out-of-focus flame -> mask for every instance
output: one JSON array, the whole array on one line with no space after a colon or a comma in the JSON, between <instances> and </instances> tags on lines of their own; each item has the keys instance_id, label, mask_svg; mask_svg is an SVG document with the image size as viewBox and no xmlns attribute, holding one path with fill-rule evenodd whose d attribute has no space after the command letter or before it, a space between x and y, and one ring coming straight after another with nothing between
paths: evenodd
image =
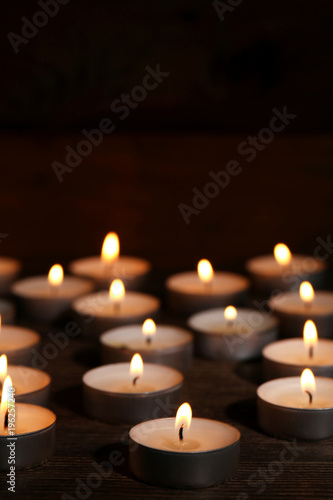
<instances>
[{"instance_id":1,"label":"out-of-focus flame","mask_svg":"<svg viewBox=\"0 0 333 500\"><path fill-rule=\"evenodd\" d=\"M143 361L141 356L139 355L141 354L136 353L132 358L130 365L130 373L133 378L137 378L141 376L143 373Z\"/></svg>"},{"instance_id":2,"label":"out-of-focus flame","mask_svg":"<svg viewBox=\"0 0 333 500\"><path fill-rule=\"evenodd\" d=\"M109 264L116 260L119 256L120 249L119 244L119 239L117 234L113 232L109 232L106 236L103 243L101 254L101 258L103 262Z\"/></svg>"},{"instance_id":3,"label":"out-of-focus flame","mask_svg":"<svg viewBox=\"0 0 333 500\"><path fill-rule=\"evenodd\" d=\"M142 327L142 332L144 336L146 336L150 337L156 334L156 326L155 322L151 319L146 319L143 324Z\"/></svg>"},{"instance_id":4,"label":"out-of-focus flame","mask_svg":"<svg viewBox=\"0 0 333 500\"><path fill-rule=\"evenodd\" d=\"M309 305L313 302L315 294L312 286L310 282L305 281L303 282L302 282L299 289L299 293L302 300L306 305Z\"/></svg>"},{"instance_id":5,"label":"out-of-focus flame","mask_svg":"<svg viewBox=\"0 0 333 500\"><path fill-rule=\"evenodd\" d=\"M212 280L214 273L211 263L206 259L203 259L198 262L197 269L198 274L201 281L205 283L209 283Z\"/></svg>"},{"instance_id":6,"label":"out-of-focus flame","mask_svg":"<svg viewBox=\"0 0 333 500\"><path fill-rule=\"evenodd\" d=\"M278 264L282 265L280 266L285 266L289 264L291 260L292 256L290 251L288 247L284 244L280 243L274 246L274 256Z\"/></svg>"},{"instance_id":7,"label":"out-of-focus flame","mask_svg":"<svg viewBox=\"0 0 333 500\"><path fill-rule=\"evenodd\" d=\"M317 344L318 338L316 326L312 320L307 320L304 325L303 332L303 336L304 344L308 347L313 347Z\"/></svg>"},{"instance_id":8,"label":"out-of-focus flame","mask_svg":"<svg viewBox=\"0 0 333 500\"><path fill-rule=\"evenodd\" d=\"M5 429L5 423L6 415L8 408L8 394L10 390L11 392L12 386L12 381L10 376L7 376L5 380L3 385L1 398L0 409L0 429Z\"/></svg>"},{"instance_id":9,"label":"out-of-focus flame","mask_svg":"<svg viewBox=\"0 0 333 500\"><path fill-rule=\"evenodd\" d=\"M0 358L0 384L3 385L5 379L7 374L7 356L5 355L1 355Z\"/></svg>"},{"instance_id":10,"label":"out-of-focus flame","mask_svg":"<svg viewBox=\"0 0 333 500\"><path fill-rule=\"evenodd\" d=\"M64 275L62 266L58 264L54 264L51 268L48 274L48 280L51 286L56 287L60 286L62 284Z\"/></svg>"},{"instance_id":11,"label":"out-of-focus flame","mask_svg":"<svg viewBox=\"0 0 333 500\"><path fill-rule=\"evenodd\" d=\"M304 369L301 375L301 385L302 391L311 393L311 395L313 395L316 389L314 373L309 369L307 368L305 369Z\"/></svg>"},{"instance_id":12,"label":"out-of-focus flame","mask_svg":"<svg viewBox=\"0 0 333 500\"><path fill-rule=\"evenodd\" d=\"M110 286L109 293L110 298L113 302L118 303L119 303L124 299L125 293L125 288L122 280L118 279L114 279L116 280L113 280Z\"/></svg>"},{"instance_id":13,"label":"out-of-focus flame","mask_svg":"<svg viewBox=\"0 0 333 500\"><path fill-rule=\"evenodd\" d=\"M237 317L237 309L233 306L229 306L225 308L224 312L224 316L227 321L230 322L234 321Z\"/></svg>"}]
</instances>

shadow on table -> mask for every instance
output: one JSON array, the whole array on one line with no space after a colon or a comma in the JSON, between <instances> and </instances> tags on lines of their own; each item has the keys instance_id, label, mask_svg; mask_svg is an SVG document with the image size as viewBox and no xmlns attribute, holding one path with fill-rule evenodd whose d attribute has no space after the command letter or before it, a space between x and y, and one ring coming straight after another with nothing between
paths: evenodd
<instances>
[{"instance_id":1,"label":"shadow on table","mask_svg":"<svg viewBox=\"0 0 333 500\"><path fill-rule=\"evenodd\" d=\"M262 364L261 359L256 359L254 360L244 361L237 364L235 368L235 373L241 378L251 382L259 386L263 381L262 368Z\"/></svg>"},{"instance_id":2,"label":"shadow on table","mask_svg":"<svg viewBox=\"0 0 333 500\"><path fill-rule=\"evenodd\" d=\"M92 345L79 350L75 353L74 359L79 363L84 366L88 368L88 369L96 367L101 365L101 362L99 350L97 346L96 345Z\"/></svg>"},{"instance_id":3,"label":"shadow on table","mask_svg":"<svg viewBox=\"0 0 333 500\"><path fill-rule=\"evenodd\" d=\"M238 423L258 432L261 432L257 419L257 413L256 398L252 398L236 402L228 406L225 411L227 416L232 420Z\"/></svg>"},{"instance_id":4,"label":"shadow on table","mask_svg":"<svg viewBox=\"0 0 333 500\"><path fill-rule=\"evenodd\" d=\"M53 399L55 403L80 415L85 414L82 402L83 402L82 392L82 388L81 384L73 385L74 386L67 387L53 394Z\"/></svg>"},{"instance_id":5,"label":"shadow on table","mask_svg":"<svg viewBox=\"0 0 333 500\"><path fill-rule=\"evenodd\" d=\"M131 479L135 479L135 477L132 473L130 469L129 462L129 457L130 449L128 445L120 442L109 444L100 448L95 452L94 457L97 463L104 465L105 469L109 468L110 471L113 471L124 476Z\"/></svg>"}]
</instances>

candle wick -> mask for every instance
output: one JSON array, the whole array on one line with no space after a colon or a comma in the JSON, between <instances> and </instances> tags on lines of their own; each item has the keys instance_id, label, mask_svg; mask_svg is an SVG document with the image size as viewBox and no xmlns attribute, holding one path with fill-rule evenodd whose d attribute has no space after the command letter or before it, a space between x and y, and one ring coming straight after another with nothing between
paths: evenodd
<instances>
[{"instance_id":1,"label":"candle wick","mask_svg":"<svg viewBox=\"0 0 333 500\"><path fill-rule=\"evenodd\" d=\"M179 439L181 443L183 440L183 435L184 425L183 423L179 430Z\"/></svg>"},{"instance_id":2,"label":"candle wick","mask_svg":"<svg viewBox=\"0 0 333 500\"><path fill-rule=\"evenodd\" d=\"M9 417L8 407L5 414L4 423L4 429L6 430L8 427L8 415Z\"/></svg>"},{"instance_id":3,"label":"candle wick","mask_svg":"<svg viewBox=\"0 0 333 500\"><path fill-rule=\"evenodd\" d=\"M312 359L313 357L314 346L312 344L309 348L309 358Z\"/></svg>"},{"instance_id":4,"label":"candle wick","mask_svg":"<svg viewBox=\"0 0 333 500\"><path fill-rule=\"evenodd\" d=\"M309 398L309 403L312 404L312 400L313 398L312 394L308 391L304 391L308 394Z\"/></svg>"},{"instance_id":5,"label":"candle wick","mask_svg":"<svg viewBox=\"0 0 333 500\"><path fill-rule=\"evenodd\" d=\"M139 375L137 376L133 379L133 386L135 386L137 381L140 377Z\"/></svg>"},{"instance_id":6,"label":"candle wick","mask_svg":"<svg viewBox=\"0 0 333 500\"><path fill-rule=\"evenodd\" d=\"M146 339L146 344L149 345L150 345L152 340L151 336L147 336Z\"/></svg>"}]
</instances>

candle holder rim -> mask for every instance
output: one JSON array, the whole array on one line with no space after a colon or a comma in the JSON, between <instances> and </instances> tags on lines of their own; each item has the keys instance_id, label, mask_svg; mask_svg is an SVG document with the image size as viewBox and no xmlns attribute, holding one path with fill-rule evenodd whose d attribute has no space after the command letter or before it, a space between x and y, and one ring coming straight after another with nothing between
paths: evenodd
<instances>
[{"instance_id":1,"label":"candle holder rim","mask_svg":"<svg viewBox=\"0 0 333 500\"><path fill-rule=\"evenodd\" d=\"M305 411L310 414L316 414L325 412L327 413L332 412L332 416L333 414L333 407L319 408L298 408L287 406L285 406L269 402L266 400L262 398L257 394L257 400L273 408L276 408L290 412L300 413Z\"/></svg>"},{"instance_id":2,"label":"candle holder rim","mask_svg":"<svg viewBox=\"0 0 333 500\"><path fill-rule=\"evenodd\" d=\"M13 295L20 297L24 297L30 299L35 299L49 301L50 299L54 300L54 297L50 297L44 296L40 297L36 295L31 295L24 290L24 285L30 282L31 283L37 282L42 279L45 281L45 284L50 286L51 290L51 286L48 282L48 275L37 275L25 277L14 282L11 286L10 290ZM94 285L93 281L87 278L83 278L75 275L66 274L64 275L62 284L59 286L60 290L64 282L74 282L79 284L84 285L88 288L90 292L94 289ZM23 290L20 288L23 284Z\"/></svg>"},{"instance_id":3,"label":"candle holder rim","mask_svg":"<svg viewBox=\"0 0 333 500\"><path fill-rule=\"evenodd\" d=\"M40 432L51 428L56 425L56 421L57 419L56 415L53 411L48 408L28 403L19 402L15 403L15 410L18 405L19 409L21 407L27 407L36 409L37 408L43 412L48 413L51 418L52 418L52 422L46 426L31 432L27 432L23 433L15 434L13 436L7 435L1 435L0 433L0 439L6 439L20 436L21 437L27 436L31 436Z\"/></svg>"},{"instance_id":4,"label":"candle holder rim","mask_svg":"<svg viewBox=\"0 0 333 500\"><path fill-rule=\"evenodd\" d=\"M100 389L90 385L83 381L83 385L99 394L109 395L110 397L115 396L118 398L126 398L130 397L133 398L138 399L142 397L146 397L152 395L155 397L163 394L170 391L174 391L179 389L183 386L184 376L181 381L174 385L167 387L164 389L154 391L136 392L138 393L132 392L122 392L108 391Z\"/></svg>"},{"instance_id":5,"label":"candle holder rim","mask_svg":"<svg viewBox=\"0 0 333 500\"><path fill-rule=\"evenodd\" d=\"M294 337L292 338L282 339L272 342L264 347L262 351L262 356L267 360L273 363L275 363L283 367L301 367L307 365L309 365L305 367L314 368L323 368L333 366L333 359L330 364L300 363L302 362L289 363L277 360L267 353L268 349L279 343L287 343L291 341L297 341L304 345L303 337ZM320 338L322 339L318 339L318 342L325 343L333 343L333 339L324 338ZM328 377L321 377L324 378L330 378Z\"/></svg>"},{"instance_id":6,"label":"candle holder rim","mask_svg":"<svg viewBox=\"0 0 333 500\"><path fill-rule=\"evenodd\" d=\"M195 270L193 271L186 271L170 275L166 280L165 284L168 289L175 292L186 293L186 295L190 295L197 296L198 294L197 292L190 290L185 291L178 287L174 282L182 278L197 276L198 280L198 284L201 281ZM240 274L226 271L214 270L214 274L211 283L213 283L215 278L237 278L239 282L239 286L231 293L236 293L250 287L250 281L247 277ZM230 295L231 291L225 290L227 291L214 291L214 295ZM204 292L209 294L209 289L205 289Z\"/></svg>"}]
</instances>

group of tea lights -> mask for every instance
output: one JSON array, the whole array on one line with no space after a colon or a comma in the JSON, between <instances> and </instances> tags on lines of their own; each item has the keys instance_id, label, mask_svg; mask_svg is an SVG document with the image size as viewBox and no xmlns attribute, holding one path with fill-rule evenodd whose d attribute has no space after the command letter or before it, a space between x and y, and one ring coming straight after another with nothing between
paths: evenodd
<instances>
[{"instance_id":1,"label":"group of tea lights","mask_svg":"<svg viewBox=\"0 0 333 500\"><path fill-rule=\"evenodd\" d=\"M64 276L60 265L52 266L49 275L23 279L13 284L10 289L29 318L50 322L58 319L71 308L78 317L90 319L84 322L86 336L100 336L103 365L87 372L83 377L84 405L89 416L108 422L138 424L130 430L130 437L138 444L131 456L131 464L136 477L158 485L180 487L203 487L222 482L237 471L240 435L238 430L228 424L199 418L191 419L188 403L180 406L176 418L160 418L156 411L157 397L161 405L179 402L184 375L191 365L194 338L187 330L165 325L156 325L153 319L161 305L158 298L126 289L136 289L143 281L152 266L145 260L119 255L119 239L115 233L109 233L104 240L101 255L78 260L70 263L70 270L75 276ZM315 337L315 321L323 338L332 332L333 310L332 292L314 292L311 284L320 285L325 267L323 263L307 256L292 256L286 245L280 244L274 248L274 256L265 256L249 260L247 267L257 290L281 290L270 301L271 308L284 327L284 332L298 335L300 324L306 320L303 339L278 340L278 321L275 316L252 309L233 307L244 303L250 287L250 280L236 274L214 271L209 261L201 259L196 272L181 273L170 277L166 283L168 306L179 314L192 314L187 324L194 333L197 352L208 358L222 360L241 360L259 356L263 351L266 382L257 389L259 420L264 431L279 437L298 437L306 439L320 439L333 435L333 380L321 376L333 376L332 356L333 352L332 341ZM22 435L31 432L39 436L47 433L50 452L54 438L55 415L44 407L39 421L44 423L37 433L21 422L30 420L29 398L33 397L47 405L49 382L38 373L26 377L28 381L33 379L36 385L23 384L21 389L17 374L23 367L8 367L14 382L2 376L4 390L14 385L17 397L26 403L17 403ZM10 338L4 330L0 335L0 350L19 363L26 363L29 350L40 341L38 334L18 327L6 326L14 329ZM288 278L295 277L307 281L301 285L300 292L288 292ZM36 439L35 464L48 458ZM23 450L23 467L32 464ZM2 403L0 422L5 422L5 403ZM36 398L36 391L45 395L40 400ZM306 355L303 342L309 347Z\"/></svg>"}]
</instances>

